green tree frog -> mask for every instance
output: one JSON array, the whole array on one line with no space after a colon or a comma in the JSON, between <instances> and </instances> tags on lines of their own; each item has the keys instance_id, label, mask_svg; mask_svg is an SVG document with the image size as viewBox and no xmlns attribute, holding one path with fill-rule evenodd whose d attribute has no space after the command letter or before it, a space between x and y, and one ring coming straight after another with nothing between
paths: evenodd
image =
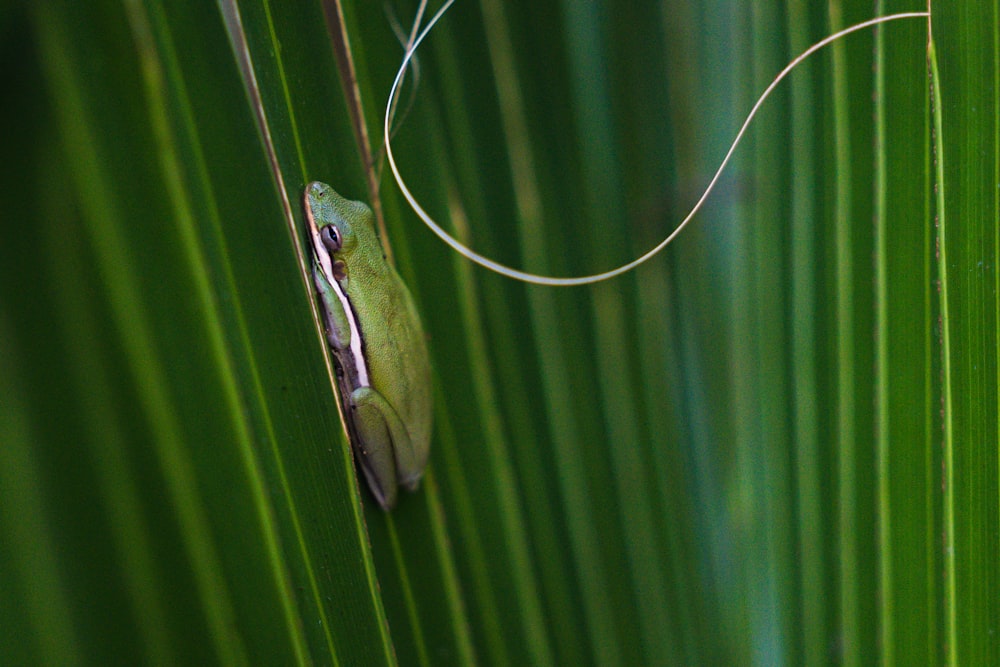
<instances>
[{"instance_id":1,"label":"green tree frog","mask_svg":"<svg viewBox=\"0 0 1000 667\"><path fill-rule=\"evenodd\" d=\"M326 329L326 339L333 356L340 400L353 450L375 498L386 511L396 503L399 486L415 491L423 474L429 454L432 414L431 374L423 327L408 289L388 262L375 232L373 212L364 204L343 198L325 183L313 182L306 186L303 201L313 254L313 279Z\"/></svg>"}]
</instances>

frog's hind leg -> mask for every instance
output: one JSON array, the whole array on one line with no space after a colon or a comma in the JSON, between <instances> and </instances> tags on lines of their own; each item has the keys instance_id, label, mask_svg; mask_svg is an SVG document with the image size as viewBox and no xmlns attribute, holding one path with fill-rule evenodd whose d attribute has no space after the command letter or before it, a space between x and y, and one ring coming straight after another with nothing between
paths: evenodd
<instances>
[{"instance_id":1,"label":"frog's hind leg","mask_svg":"<svg viewBox=\"0 0 1000 667\"><path fill-rule=\"evenodd\" d=\"M363 470L382 508L390 509L394 506L398 493L398 470L407 470L406 454L412 451L408 434L396 412L380 394L370 387L360 387L351 394L350 407L353 413L353 424L357 434L357 449Z\"/></svg>"}]
</instances>

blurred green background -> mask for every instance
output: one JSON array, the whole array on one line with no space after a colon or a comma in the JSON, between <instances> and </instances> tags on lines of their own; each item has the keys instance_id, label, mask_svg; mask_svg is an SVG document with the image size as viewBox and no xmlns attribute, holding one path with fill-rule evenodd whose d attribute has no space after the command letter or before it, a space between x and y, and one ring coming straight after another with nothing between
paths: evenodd
<instances>
[{"instance_id":1,"label":"blurred green background","mask_svg":"<svg viewBox=\"0 0 1000 667\"><path fill-rule=\"evenodd\" d=\"M1000 664L1000 436L998 432L998 247L1000 243L1000 11L997 1L934 4L933 41L922 18L853 35L811 58L769 99L702 212L674 245L634 273L588 288L527 287L476 268L444 247L410 212L381 166L381 114L403 50L392 26L410 27L417 3L148 0L8 0L0 6L0 658L3 664L928 664ZM608 270L644 252L670 232L699 197L757 96L794 55L838 28L880 14L927 9L911 0L605 2L460 0L421 48L417 92L392 144L404 176L426 209L476 250L520 269L566 276ZM299 198L304 183L317 178L382 210L395 260L421 308L433 358L436 412L430 469L421 488L385 515L356 480L311 303Z\"/></svg>"}]
</instances>

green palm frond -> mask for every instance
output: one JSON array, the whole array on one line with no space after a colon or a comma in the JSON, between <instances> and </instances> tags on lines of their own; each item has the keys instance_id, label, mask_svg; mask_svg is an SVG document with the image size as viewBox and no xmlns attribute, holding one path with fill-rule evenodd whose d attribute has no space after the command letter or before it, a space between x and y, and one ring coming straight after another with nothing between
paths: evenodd
<instances>
[{"instance_id":1,"label":"green palm frond","mask_svg":"<svg viewBox=\"0 0 1000 667\"><path fill-rule=\"evenodd\" d=\"M850 36L812 57L768 100L701 214L664 253L632 273L585 289L526 286L471 265L431 235L406 205L383 165L381 115L404 48L392 28L410 26L417 3L125 1L8 3L0 13L5 68L0 313L0 653L9 664L133 663L372 664L987 664L1000 661L1000 463L997 256L1000 245L1000 11L996 3L935 3L932 41L925 20L909 18ZM604 271L640 255L670 233L701 194L758 94L791 58L835 29L873 17L868 2L579 3L459 1L424 44L403 96L393 149L409 186L436 219L468 246L507 265L563 277ZM358 479L339 417L312 299L299 199L303 184L316 178L377 208L394 258L422 313L434 369L435 426L430 467L421 488L384 514ZM902 0L882 1L877 14L924 10Z\"/></svg>"}]
</instances>

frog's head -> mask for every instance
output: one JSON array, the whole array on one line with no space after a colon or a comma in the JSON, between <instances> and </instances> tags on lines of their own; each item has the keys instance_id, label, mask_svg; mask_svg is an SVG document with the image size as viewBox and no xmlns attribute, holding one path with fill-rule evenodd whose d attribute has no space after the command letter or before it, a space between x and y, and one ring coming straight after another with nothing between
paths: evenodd
<instances>
[{"instance_id":1,"label":"frog's head","mask_svg":"<svg viewBox=\"0 0 1000 667\"><path fill-rule=\"evenodd\" d=\"M363 247L375 238L373 213L364 203L345 199L329 186L320 182L312 182L305 189L305 205L306 214L310 219L310 226L315 226L325 247L331 256L346 261L357 247Z\"/></svg>"}]
</instances>

